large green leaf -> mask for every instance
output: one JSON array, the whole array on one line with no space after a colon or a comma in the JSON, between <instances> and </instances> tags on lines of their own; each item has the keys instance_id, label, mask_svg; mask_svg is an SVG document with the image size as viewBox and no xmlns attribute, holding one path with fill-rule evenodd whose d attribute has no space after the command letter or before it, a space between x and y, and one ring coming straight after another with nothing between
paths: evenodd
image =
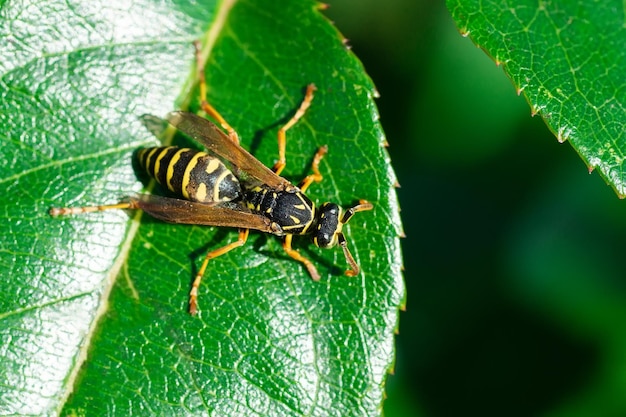
<instances>
[{"instance_id":1,"label":"large green leaf","mask_svg":"<svg viewBox=\"0 0 626 417\"><path fill-rule=\"evenodd\" d=\"M3 2L1 6L2 132L1 182L6 190L0 207L5 226L0 240L3 288L0 298L2 347L0 407L7 414L152 415L372 415L380 412L386 374L393 365L393 334L404 295L398 237L400 226L391 170L373 100L374 88L357 59L343 46L342 38L311 1L233 1L172 4L146 0L138 2L95 1ZM196 103L192 40L204 39L210 100L239 132L243 143L269 166L276 159L276 130L296 109L309 82L319 87L309 112L288 134L286 177L296 182L305 175L316 147L327 143L330 151L321 164L324 181L311 187L309 194L316 201L332 200L346 206L361 198L374 202L375 210L357 214L346 229L346 237L364 272L354 279L341 274L346 265L340 250L321 251L303 238L295 240L295 247L316 264L323 279L313 283L300 264L287 257L276 237L252 234L248 244L211 262L200 292L200 315L192 318L186 311L188 288L205 252L236 239L236 232L217 228L164 224L141 214L114 211L51 219L46 212L50 206L111 203L143 189L130 162L133 149L158 143L138 121L143 113L162 115L173 108Z\"/></svg>"},{"instance_id":2,"label":"large green leaf","mask_svg":"<svg viewBox=\"0 0 626 417\"><path fill-rule=\"evenodd\" d=\"M616 0L604 0L592 2L549 1L551 2L525 0L508 3L492 0L448 0L447 4L462 33L468 35L501 65L520 93L524 94L531 106L533 114L540 114L560 141L568 140L591 169L597 169L622 198L626 195L626 129L626 78L623 73L626 66L626 27L624 23L624 2Z\"/></svg>"}]
</instances>

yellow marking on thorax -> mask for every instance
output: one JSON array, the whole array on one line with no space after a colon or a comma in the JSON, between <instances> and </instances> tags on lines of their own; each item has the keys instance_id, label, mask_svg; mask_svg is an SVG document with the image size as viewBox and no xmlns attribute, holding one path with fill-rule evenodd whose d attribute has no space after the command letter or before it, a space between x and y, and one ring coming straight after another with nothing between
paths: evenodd
<instances>
[{"instance_id":1,"label":"yellow marking on thorax","mask_svg":"<svg viewBox=\"0 0 626 417\"><path fill-rule=\"evenodd\" d=\"M311 202L311 205L306 204L305 200L303 198L302 194L299 193L298 196L302 202L302 205L310 211L311 218L304 226L301 232L301 234L306 234L311 225L315 222L316 209L315 204L315 203ZM300 208L300 205L298 205L297 208Z\"/></svg>"},{"instance_id":2,"label":"yellow marking on thorax","mask_svg":"<svg viewBox=\"0 0 626 417\"><path fill-rule=\"evenodd\" d=\"M310 207L304 199L302 193L297 193L298 198L301 200L302 204L300 205L294 205L294 207L299 209L306 210L306 209L310 210L312 215L314 214L315 210L315 204L313 203L312 202Z\"/></svg>"},{"instance_id":3,"label":"yellow marking on thorax","mask_svg":"<svg viewBox=\"0 0 626 417\"><path fill-rule=\"evenodd\" d=\"M174 167L175 165L180 159L181 154L189 150L188 148L181 148L175 153L170 162L168 166L166 178L167 186L170 191L175 191L171 183L172 178L174 174Z\"/></svg>"},{"instance_id":4,"label":"yellow marking on thorax","mask_svg":"<svg viewBox=\"0 0 626 417\"><path fill-rule=\"evenodd\" d=\"M189 200L189 194L187 190L190 180L190 175L191 171L197 164L199 158L204 155L199 151L196 155L194 155L185 168L184 174L183 174L181 191L184 198ZM168 178L169 181L169 175Z\"/></svg>"},{"instance_id":5,"label":"yellow marking on thorax","mask_svg":"<svg viewBox=\"0 0 626 417\"><path fill-rule=\"evenodd\" d=\"M293 223L297 225L299 225L301 223L300 219L299 219L296 217L291 215L289 216Z\"/></svg>"},{"instance_id":6,"label":"yellow marking on thorax","mask_svg":"<svg viewBox=\"0 0 626 417\"><path fill-rule=\"evenodd\" d=\"M302 227L299 225L292 225L284 226L284 225L280 227L282 227L284 231L286 231L297 228Z\"/></svg>"}]
</instances>

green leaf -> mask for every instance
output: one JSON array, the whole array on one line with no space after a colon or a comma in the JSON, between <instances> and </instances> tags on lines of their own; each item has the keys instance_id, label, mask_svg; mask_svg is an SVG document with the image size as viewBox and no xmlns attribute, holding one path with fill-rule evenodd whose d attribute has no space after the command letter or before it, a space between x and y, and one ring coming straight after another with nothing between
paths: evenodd
<instances>
[{"instance_id":1,"label":"green leaf","mask_svg":"<svg viewBox=\"0 0 626 417\"><path fill-rule=\"evenodd\" d=\"M0 243L3 288L0 299L2 361L0 365L0 410L15 415L170 415L193 414L228 415L374 415L380 412L386 375L394 361L393 335L404 298L398 235L402 234L392 172L373 98L376 91L357 59L344 47L342 38L311 1L204 1L200 4L144 2L5 2L1 3L2 137L0 176L5 191L1 206L4 228ZM323 279L314 283L301 265L288 257L275 237L252 233L247 245L211 261L200 290L200 315L192 318L186 311L190 283L206 252L236 240L237 232L220 228L165 224L140 213L112 211L57 218L47 215L50 207L113 203L144 188L131 164L134 149L159 143L140 123L142 113L161 115L179 106L197 105L192 40L204 39L210 101L238 131L245 146L270 167L277 155L276 130L296 110L308 82L319 88L307 115L288 132L286 177L296 182L306 175L316 147L327 143L330 151L319 166L325 179L307 192L314 201L334 201L345 206L364 198L374 203L375 210L356 214L344 232L363 272L353 279L342 275L346 265L340 249L321 251L304 238L294 238L294 247L315 263Z\"/></svg>"},{"instance_id":2,"label":"green leaf","mask_svg":"<svg viewBox=\"0 0 626 417\"><path fill-rule=\"evenodd\" d=\"M624 164L626 160L626 79L623 72L626 67L626 30L623 1L605 0L593 2L573 2L563 1L541 2L525 0L507 4L498 1L448 0L447 4L462 34L468 35L500 65L511 79L519 93L523 93L530 104L533 114L540 114L559 141L569 141L591 170L596 168L621 197L626 196L626 170Z\"/></svg>"}]
</instances>

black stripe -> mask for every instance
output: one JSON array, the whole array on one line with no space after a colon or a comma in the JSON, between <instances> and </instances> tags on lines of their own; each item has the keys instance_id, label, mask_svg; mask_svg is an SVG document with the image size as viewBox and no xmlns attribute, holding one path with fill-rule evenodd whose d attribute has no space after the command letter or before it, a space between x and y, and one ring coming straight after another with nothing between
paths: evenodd
<instances>
[{"instance_id":1,"label":"black stripe","mask_svg":"<svg viewBox=\"0 0 626 417\"><path fill-rule=\"evenodd\" d=\"M150 162L148 158L150 154L154 149L159 149L154 147L149 147L151 148L143 148L139 150L137 155L139 162L141 166L144 170L147 173L151 176L153 176L152 173L152 168L150 168Z\"/></svg>"},{"instance_id":2,"label":"black stripe","mask_svg":"<svg viewBox=\"0 0 626 417\"><path fill-rule=\"evenodd\" d=\"M157 150L153 158L151 158L149 166L149 173L162 185L167 186L167 173L171 160L174 155L180 149L177 147L162 147ZM165 149L166 153L160 161L160 165L159 172L155 172L156 160L160 153L164 151Z\"/></svg>"},{"instance_id":3,"label":"black stripe","mask_svg":"<svg viewBox=\"0 0 626 417\"><path fill-rule=\"evenodd\" d=\"M172 191L182 196L182 185L184 177L185 171L194 155L195 155L199 152L196 150L189 149L181 153L180 157L173 167L173 174L171 179L170 177L170 182L172 186Z\"/></svg>"}]
</instances>

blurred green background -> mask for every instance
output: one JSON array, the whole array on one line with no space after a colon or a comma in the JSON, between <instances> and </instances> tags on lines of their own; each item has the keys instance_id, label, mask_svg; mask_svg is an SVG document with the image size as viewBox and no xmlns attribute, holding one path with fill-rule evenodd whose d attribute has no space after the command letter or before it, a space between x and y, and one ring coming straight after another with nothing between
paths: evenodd
<instances>
[{"instance_id":1,"label":"blurred green background","mask_svg":"<svg viewBox=\"0 0 626 417\"><path fill-rule=\"evenodd\" d=\"M626 223L623 204L597 174L589 175L585 165L568 143L560 145L539 117L532 118L527 104L501 70L469 40L461 37L443 3L430 0L388 0L383 4L374 0L333 0L325 14L334 20L378 87L381 120L390 144L389 151L402 187L398 190L406 235L403 246L408 299L406 312L401 315L395 375L389 378L385 416L626 416L626 281L623 266Z\"/></svg>"}]
</instances>

